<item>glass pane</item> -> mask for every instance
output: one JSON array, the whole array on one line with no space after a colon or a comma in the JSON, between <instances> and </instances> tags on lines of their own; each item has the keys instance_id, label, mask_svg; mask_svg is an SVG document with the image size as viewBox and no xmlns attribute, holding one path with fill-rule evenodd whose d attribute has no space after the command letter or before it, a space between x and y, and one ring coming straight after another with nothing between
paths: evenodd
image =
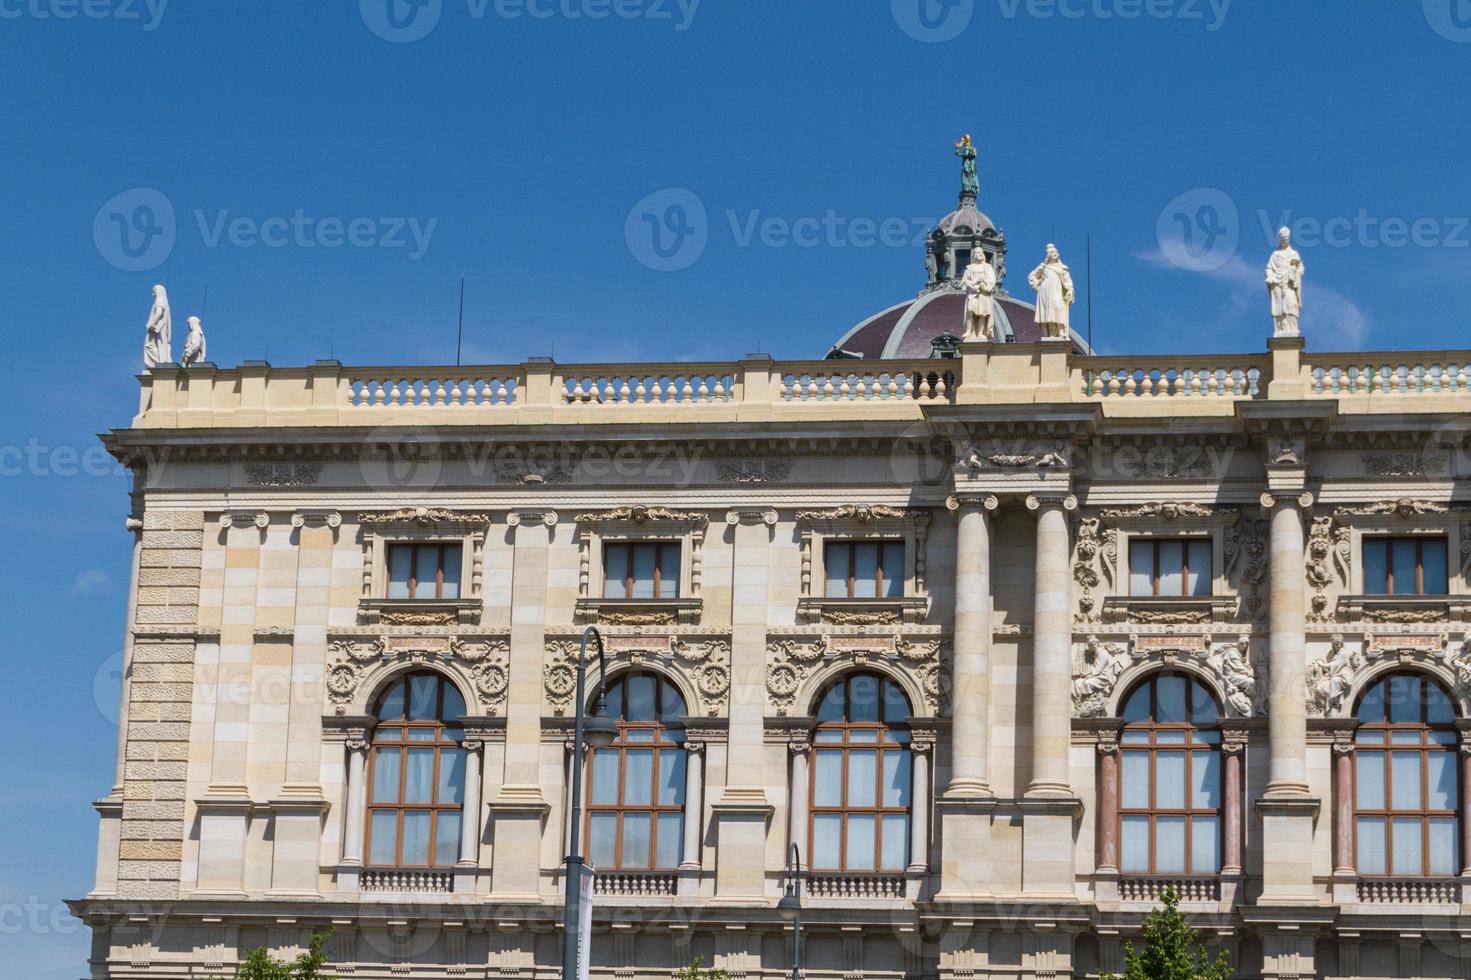
<instances>
[{"instance_id":1,"label":"glass pane","mask_svg":"<svg viewBox=\"0 0 1471 980\"><path fill-rule=\"evenodd\" d=\"M433 599L437 597L439 562L439 548L432 546L421 546L416 550L414 599Z\"/></svg>"},{"instance_id":2,"label":"glass pane","mask_svg":"<svg viewBox=\"0 0 1471 980\"><path fill-rule=\"evenodd\" d=\"M402 750L398 748L379 748L374 752L373 786L372 803L398 803L400 767Z\"/></svg>"},{"instance_id":3,"label":"glass pane","mask_svg":"<svg viewBox=\"0 0 1471 980\"><path fill-rule=\"evenodd\" d=\"M837 814L822 813L813 815L813 854L811 859L813 868L836 869L840 866L841 816Z\"/></svg>"},{"instance_id":4,"label":"glass pane","mask_svg":"<svg viewBox=\"0 0 1471 980\"><path fill-rule=\"evenodd\" d=\"M847 805L851 807L871 807L875 805L877 786L876 753L871 750L851 750L848 757L848 772Z\"/></svg>"},{"instance_id":5,"label":"glass pane","mask_svg":"<svg viewBox=\"0 0 1471 980\"><path fill-rule=\"evenodd\" d=\"M1142 816L1125 816L1122 820L1121 847L1121 870L1125 872L1149 872L1149 817Z\"/></svg>"},{"instance_id":6,"label":"glass pane","mask_svg":"<svg viewBox=\"0 0 1471 980\"><path fill-rule=\"evenodd\" d=\"M1137 688L1130 696L1124 708L1123 715L1123 721L1127 723L1145 721L1149 720L1151 684L1146 683Z\"/></svg>"},{"instance_id":7,"label":"glass pane","mask_svg":"<svg viewBox=\"0 0 1471 980\"><path fill-rule=\"evenodd\" d=\"M1391 569L1393 580L1393 595L1410 595L1417 594L1417 576L1416 543L1413 539L1402 538L1391 541Z\"/></svg>"},{"instance_id":8,"label":"glass pane","mask_svg":"<svg viewBox=\"0 0 1471 980\"><path fill-rule=\"evenodd\" d=\"M1392 827L1392 873L1396 875L1418 875L1423 873L1422 838L1423 823L1417 818L1396 818L1391 821Z\"/></svg>"},{"instance_id":9,"label":"glass pane","mask_svg":"<svg viewBox=\"0 0 1471 980\"><path fill-rule=\"evenodd\" d=\"M1418 678L1402 675L1389 677L1387 682L1386 699L1390 721L1396 723L1412 723L1419 722L1421 718L1421 710Z\"/></svg>"},{"instance_id":10,"label":"glass pane","mask_svg":"<svg viewBox=\"0 0 1471 980\"><path fill-rule=\"evenodd\" d=\"M1155 735L1156 744L1163 745L1185 745L1187 732L1182 729L1170 730L1156 730Z\"/></svg>"},{"instance_id":11,"label":"glass pane","mask_svg":"<svg viewBox=\"0 0 1471 980\"><path fill-rule=\"evenodd\" d=\"M1457 823L1456 818L1431 818L1429 830L1429 851L1430 873L1436 875L1458 875L1461 869L1458 844Z\"/></svg>"},{"instance_id":12,"label":"glass pane","mask_svg":"<svg viewBox=\"0 0 1471 980\"><path fill-rule=\"evenodd\" d=\"M679 544L664 544L659 546L660 550L660 583L659 597L671 599L679 597L681 549Z\"/></svg>"},{"instance_id":13,"label":"glass pane","mask_svg":"<svg viewBox=\"0 0 1471 980\"><path fill-rule=\"evenodd\" d=\"M904 545L900 542L890 542L883 545L882 565L885 590L884 595L890 598L901 598L904 593L905 570L904 553Z\"/></svg>"},{"instance_id":14,"label":"glass pane","mask_svg":"<svg viewBox=\"0 0 1471 980\"><path fill-rule=\"evenodd\" d=\"M1186 781L1185 752L1165 751L1156 754L1156 773L1155 782L1156 804L1158 808L1172 809L1183 808L1185 804Z\"/></svg>"},{"instance_id":15,"label":"glass pane","mask_svg":"<svg viewBox=\"0 0 1471 980\"><path fill-rule=\"evenodd\" d=\"M402 681L396 681L383 696L381 700L377 717L381 720L399 720L403 718L404 704L404 686Z\"/></svg>"},{"instance_id":16,"label":"glass pane","mask_svg":"<svg viewBox=\"0 0 1471 980\"><path fill-rule=\"evenodd\" d=\"M683 806L685 798L685 784L686 762L684 751L677 749L664 749L659 754L659 768L660 772L658 801L660 805Z\"/></svg>"},{"instance_id":17,"label":"glass pane","mask_svg":"<svg viewBox=\"0 0 1471 980\"><path fill-rule=\"evenodd\" d=\"M1425 808L1432 810L1456 810L1458 797L1456 771L1456 754L1447 752L1431 751L1426 756L1428 795Z\"/></svg>"},{"instance_id":18,"label":"glass pane","mask_svg":"<svg viewBox=\"0 0 1471 980\"><path fill-rule=\"evenodd\" d=\"M819 705L817 717L818 722L842 721L844 717L844 709L846 698L846 684L839 682L831 686L825 693Z\"/></svg>"},{"instance_id":19,"label":"glass pane","mask_svg":"<svg viewBox=\"0 0 1471 980\"><path fill-rule=\"evenodd\" d=\"M1361 751L1356 752L1356 806L1362 810L1377 810L1385 808L1385 801L1384 753L1380 752Z\"/></svg>"},{"instance_id":20,"label":"glass pane","mask_svg":"<svg viewBox=\"0 0 1471 980\"><path fill-rule=\"evenodd\" d=\"M624 730L623 736L628 742L637 743L653 743L656 739L656 732L650 728L630 728Z\"/></svg>"},{"instance_id":21,"label":"glass pane","mask_svg":"<svg viewBox=\"0 0 1471 980\"><path fill-rule=\"evenodd\" d=\"M821 744L830 744L843 742L843 734L842 730L820 729L814 734L814 742Z\"/></svg>"},{"instance_id":22,"label":"glass pane","mask_svg":"<svg viewBox=\"0 0 1471 980\"><path fill-rule=\"evenodd\" d=\"M686 706L678 690L673 684L661 680L660 687L660 695L659 714L661 720L683 719L686 714Z\"/></svg>"},{"instance_id":23,"label":"glass pane","mask_svg":"<svg viewBox=\"0 0 1471 980\"><path fill-rule=\"evenodd\" d=\"M1123 752L1121 806L1130 809L1143 809L1150 807L1149 790L1149 755L1145 752Z\"/></svg>"},{"instance_id":24,"label":"glass pane","mask_svg":"<svg viewBox=\"0 0 1471 980\"><path fill-rule=\"evenodd\" d=\"M897 684L885 681L883 688L884 710L884 722L891 725L898 724L905 724L910 720L911 714L908 702L902 690Z\"/></svg>"},{"instance_id":25,"label":"glass pane","mask_svg":"<svg viewBox=\"0 0 1471 980\"><path fill-rule=\"evenodd\" d=\"M437 833L435 839L435 852L434 865L439 866L451 866L457 863L459 856L462 820L460 811L441 811L438 815Z\"/></svg>"},{"instance_id":26,"label":"glass pane","mask_svg":"<svg viewBox=\"0 0 1471 980\"><path fill-rule=\"evenodd\" d=\"M823 807L838 807L843 805L841 796L842 780L842 756L840 751L817 751L815 755L813 805Z\"/></svg>"},{"instance_id":27,"label":"glass pane","mask_svg":"<svg viewBox=\"0 0 1471 980\"><path fill-rule=\"evenodd\" d=\"M443 686L443 706L439 720L446 722L458 722L463 718L465 711L464 700L458 690L452 683L446 682Z\"/></svg>"},{"instance_id":28,"label":"glass pane","mask_svg":"<svg viewBox=\"0 0 1471 980\"><path fill-rule=\"evenodd\" d=\"M393 546L388 549L388 562L389 582L387 598L392 599L406 599L410 597L409 589L412 555L412 548L405 546Z\"/></svg>"},{"instance_id":29,"label":"glass pane","mask_svg":"<svg viewBox=\"0 0 1471 980\"><path fill-rule=\"evenodd\" d=\"M654 586L656 555L655 545L634 545L633 550L633 585L631 598L654 598Z\"/></svg>"},{"instance_id":30,"label":"glass pane","mask_svg":"<svg viewBox=\"0 0 1471 980\"><path fill-rule=\"evenodd\" d=\"M910 754L906 751L892 751L884 752L883 763L883 798L882 805L886 807L909 807L911 790L910 767Z\"/></svg>"},{"instance_id":31,"label":"glass pane","mask_svg":"<svg viewBox=\"0 0 1471 980\"><path fill-rule=\"evenodd\" d=\"M608 717L616 720L623 718L624 686L623 681L619 680L608 685L605 697L605 706Z\"/></svg>"},{"instance_id":32,"label":"glass pane","mask_svg":"<svg viewBox=\"0 0 1471 980\"><path fill-rule=\"evenodd\" d=\"M847 818L847 835L846 868L850 870L874 870L876 861L875 816L871 814L850 814Z\"/></svg>"},{"instance_id":33,"label":"glass pane","mask_svg":"<svg viewBox=\"0 0 1471 980\"><path fill-rule=\"evenodd\" d=\"M459 588L462 565L462 545L448 545L443 548L444 555L442 564L443 574L443 582L442 597L446 599L456 599L460 597Z\"/></svg>"},{"instance_id":34,"label":"glass pane","mask_svg":"<svg viewBox=\"0 0 1471 980\"><path fill-rule=\"evenodd\" d=\"M1180 816L1162 816L1156 818L1155 867L1159 873L1182 873L1185 869L1185 818Z\"/></svg>"},{"instance_id":35,"label":"glass pane","mask_svg":"<svg viewBox=\"0 0 1471 980\"><path fill-rule=\"evenodd\" d=\"M1377 817L1361 817L1356 820L1357 854L1357 869L1361 875L1383 875L1386 871L1386 847L1384 819Z\"/></svg>"},{"instance_id":36,"label":"glass pane","mask_svg":"<svg viewBox=\"0 0 1471 980\"><path fill-rule=\"evenodd\" d=\"M623 803L627 805L648 805L652 804L653 782L653 750L638 749L625 752Z\"/></svg>"},{"instance_id":37,"label":"glass pane","mask_svg":"<svg viewBox=\"0 0 1471 980\"><path fill-rule=\"evenodd\" d=\"M1137 730L1125 729L1121 735L1121 741L1126 744L1149 744L1150 740L1150 733L1145 730Z\"/></svg>"},{"instance_id":38,"label":"glass pane","mask_svg":"<svg viewBox=\"0 0 1471 980\"><path fill-rule=\"evenodd\" d=\"M407 729L407 740L414 742L433 742L436 740L437 732L436 728L424 727L416 727Z\"/></svg>"},{"instance_id":39,"label":"glass pane","mask_svg":"<svg viewBox=\"0 0 1471 980\"><path fill-rule=\"evenodd\" d=\"M664 813L657 816L656 866L660 868L677 868L682 861L683 817L681 813Z\"/></svg>"},{"instance_id":40,"label":"glass pane","mask_svg":"<svg viewBox=\"0 0 1471 980\"><path fill-rule=\"evenodd\" d=\"M409 695L408 716L409 720L437 720L437 698L439 687L439 679L433 675L414 675L408 679Z\"/></svg>"},{"instance_id":41,"label":"glass pane","mask_svg":"<svg viewBox=\"0 0 1471 980\"><path fill-rule=\"evenodd\" d=\"M397 813L393 811L374 811L371 816L370 831L370 843L369 864L377 866L393 866L397 864L396 846L397 842Z\"/></svg>"},{"instance_id":42,"label":"glass pane","mask_svg":"<svg viewBox=\"0 0 1471 980\"><path fill-rule=\"evenodd\" d=\"M1158 541L1159 580L1157 593L1162 596L1183 596L1184 546L1183 541Z\"/></svg>"},{"instance_id":43,"label":"glass pane","mask_svg":"<svg viewBox=\"0 0 1471 980\"><path fill-rule=\"evenodd\" d=\"M1446 541L1440 538L1422 539L1423 595L1443 595L1448 592L1447 575Z\"/></svg>"},{"instance_id":44,"label":"glass pane","mask_svg":"<svg viewBox=\"0 0 1471 980\"><path fill-rule=\"evenodd\" d=\"M594 805L616 805L618 801L619 752L615 749L593 750L591 758L591 783L589 795L590 803Z\"/></svg>"},{"instance_id":45,"label":"glass pane","mask_svg":"<svg viewBox=\"0 0 1471 980\"><path fill-rule=\"evenodd\" d=\"M1365 539L1362 546L1363 560L1363 587L1366 594L1387 594L1388 554L1388 540L1381 539Z\"/></svg>"},{"instance_id":46,"label":"glass pane","mask_svg":"<svg viewBox=\"0 0 1471 980\"><path fill-rule=\"evenodd\" d=\"M374 740L378 742L402 740L404 736L404 729L396 727L390 728L380 727L375 730Z\"/></svg>"},{"instance_id":47,"label":"glass pane","mask_svg":"<svg viewBox=\"0 0 1471 980\"><path fill-rule=\"evenodd\" d=\"M1187 555L1189 575L1186 584L1187 594L1194 596L1206 596L1211 594L1212 572L1211 545L1209 541L1199 540L1190 540L1187 546Z\"/></svg>"},{"instance_id":48,"label":"glass pane","mask_svg":"<svg viewBox=\"0 0 1471 980\"><path fill-rule=\"evenodd\" d=\"M845 544L829 544L826 549L826 595L830 597L845 597L849 596L848 583L850 572L850 547Z\"/></svg>"},{"instance_id":49,"label":"glass pane","mask_svg":"<svg viewBox=\"0 0 1471 980\"><path fill-rule=\"evenodd\" d=\"M878 545L873 543L864 543L853 546L853 593L855 597L871 598L877 596Z\"/></svg>"},{"instance_id":50,"label":"glass pane","mask_svg":"<svg viewBox=\"0 0 1471 980\"><path fill-rule=\"evenodd\" d=\"M1157 721L1161 723L1183 723L1187 720L1186 705L1186 678L1179 676L1163 676L1156 681L1157 701Z\"/></svg>"},{"instance_id":51,"label":"glass pane","mask_svg":"<svg viewBox=\"0 0 1471 980\"><path fill-rule=\"evenodd\" d=\"M651 675L636 675L629 678L626 684L626 719L631 722L651 722L656 720L656 707L657 679Z\"/></svg>"},{"instance_id":52,"label":"glass pane","mask_svg":"<svg viewBox=\"0 0 1471 980\"><path fill-rule=\"evenodd\" d=\"M902 871L908 866L909 852L908 815L886 814L882 820L881 869L887 871Z\"/></svg>"},{"instance_id":53,"label":"glass pane","mask_svg":"<svg viewBox=\"0 0 1471 980\"><path fill-rule=\"evenodd\" d=\"M649 868L651 857L651 815L646 813L624 813L622 825L622 841L621 868Z\"/></svg>"},{"instance_id":54,"label":"glass pane","mask_svg":"<svg viewBox=\"0 0 1471 980\"><path fill-rule=\"evenodd\" d=\"M1361 702L1357 716L1359 721L1364 724L1379 723L1385 721L1384 698L1384 684L1381 682L1373 686L1365 695Z\"/></svg>"},{"instance_id":55,"label":"glass pane","mask_svg":"<svg viewBox=\"0 0 1471 980\"><path fill-rule=\"evenodd\" d=\"M1421 781L1421 756L1419 752L1393 752L1391 777L1392 793L1392 808L1399 810L1419 810L1422 804Z\"/></svg>"},{"instance_id":56,"label":"glass pane","mask_svg":"<svg viewBox=\"0 0 1471 980\"><path fill-rule=\"evenodd\" d=\"M1219 820L1215 817L1195 817L1192 824L1191 859L1191 874L1214 873L1219 870L1220 838L1219 833Z\"/></svg>"},{"instance_id":57,"label":"glass pane","mask_svg":"<svg viewBox=\"0 0 1471 980\"><path fill-rule=\"evenodd\" d=\"M1434 683L1426 683L1426 721L1432 725L1448 725L1453 724L1455 717L1455 710L1441 687Z\"/></svg>"},{"instance_id":58,"label":"glass pane","mask_svg":"<svg viewBox=\"0 0 1471 980\"><path fill-rule=\"evenodd\" d=\"M1203 726L1213 726L1218 722L1219 714L1218 708L1214 699L1206 689L1199 682L1191 681L1191 720L1193 724Z\"/></svg>"},{"instance_id":59,"label":"glass pane","mask_svg":"<svg viewBox=\"0 0 1471 980\"><path fill-rule=\"evenodd\" d=\"M592 864L597 868L609 869L615 866L616 852L617 815L613 813L593 813L590 818L589 849L589 856Z\"/></svg>"},{"instance_id":60,"label":"glass pane","mask_svg":"<svg viewBox=\"0 0 1471 980\"><path fill-rule=\"evenodd\" d=\"M628 555L628 546L624 544L609 544L604 549L604 597L609 598L627 598L626 583Z\"/></svg>"},{"instance_id":61,"label":"glass pane","mask_svg":"<svg viewBox=\"0 0 1471 980\"><path fill-rule=\"evenodd\" d=\"M464 796L465 766L465 754L463 750L455 749L446 749L441 752L438 794L437 802L441 804L459 804L463 802Z\"/></svg>"},{"instance_id":62,"label":"glass pane","mask_svg":"<svg viewBox=\"0 0 1471 980\"><path fill-rule=\"evenodd\" d=\"M405 773L403 801L407 803L428 803L432 801L435 750L430 748L412 748L407 750L407 761Z\"/></svg>"},{"instance_id":63,"label":"glass pane","mask_svg":"<svg viewBox=\"0 0 1471 980\"><path fill-rule=\"evenodd\" d=\"M1192 765L1192 808L1218 809L1220 805L1220 757L1215 751L1193 752Z\"/></svg>"},{"instance_id":64,"label":"glass pane","mask_svg":"<svg viewBox=\"0 0 1471 980\"><path fill-rule=\"evenodd\" d=\"M430 864L430 845L431 811L406 811L403 816L402 863L407 866L421 866Z\"/></svg>"},{"instance_id":65,"label":"glass pane","mask_svg":"<svg viewBox=\"0 0 1471 980\"><path fill-rule=\"evenodd\" d=\"M880 714L880 686L878 678L870 675L860 675L852 678L849 685L849 719L854 722L878 722Z\"/></svg>"},{"instance_id":66,"label":"glass pane","mask_svg":"<svg viewBox=\"0 0 1471 980\"><path fill-rule=\"evenodd\" d=\"M1390 745L1407 745L1418 746L1422 744L1422 732L1419 730L1394 730L1390 732Z\"/></svg>"},{"instance_id":67,"label":"glass pane","mask_svg":"<svg viewBox=\"0 0 1471 980\"><path fill-rule=\"evenodd\" d=\"M1129 550L1130 570L1130 594L1134 596L1153 596L1154 552L1153 541L1131 541Z\"/></svg>"}]
</instances>

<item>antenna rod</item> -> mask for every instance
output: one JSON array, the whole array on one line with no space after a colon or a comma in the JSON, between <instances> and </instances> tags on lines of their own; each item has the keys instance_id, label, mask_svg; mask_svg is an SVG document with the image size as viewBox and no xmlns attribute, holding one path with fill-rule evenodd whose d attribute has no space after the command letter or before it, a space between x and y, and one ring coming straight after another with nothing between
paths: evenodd
<instances>
[{"instance_id":1,"label":"antenna rod","mask_svg":"<svg viewBox=\"0 0 1471 980\"><path fill-rule=\"evenodd\" d=\"M459 312L459 320L457 338L457 350L456 365L460 366L462 362L463 317L464 313L465 278L462 274L460 291Z\"/></svg>"},{"instance_id":2,"label":"antenna rod","mask_svg":"<svg viewBox=\"0 0 1471 980\"><path fill-rule=\"evenodd\" d=\"M1091 250L1091 233L1087 238L1086 266L1087 274L1087 320L1088 342L1089 347L1092 352L1092 273Z\"/></svg>"},{"instance_id":3,"label":"antenna rod","mask_svg":"<svg viewBox=\"0 0 1471 980\"><path fill-rule=\"evenodd\" d=\"M201 312L201 319L207 312L208 290L209 288L207 283L204 288Z\"/></svg>"}]
</instances>

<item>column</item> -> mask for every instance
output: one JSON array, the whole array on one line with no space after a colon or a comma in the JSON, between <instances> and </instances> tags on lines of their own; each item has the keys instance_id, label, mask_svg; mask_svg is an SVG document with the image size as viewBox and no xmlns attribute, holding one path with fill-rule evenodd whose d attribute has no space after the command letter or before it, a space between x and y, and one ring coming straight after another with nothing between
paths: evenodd
<instances>
[{"instance_id":1,"label":"column","mask_svg":"<svg viewBox=\"0 0 1471 980\"><path fill-rule=\"evenodd\" d=\"M946 507L957 514L956 574L954 628L952 762L946 795L952 797L984 797L992 795L988 782L987 751L989 684L989 656L992 637L990 571L990 513L999 505L996 496L949 498Z\"/></svg>"},{"instance_id":2,"label":"column","mask_svg":"<svg viewBox=\"0 0 1471 980\"><path fill-rule=\"evenodd\" d=\"M1072 797L1068 766L1071 733L1071 581L1069 573L1069 535L1066 513L1077 508L1076 498L1070 495L1029 495L1026 506L1037 513L1032 694L1032 771L1027 797Z\"/></svg>"},{"instance_id":3,"label":"column","mask_svg":"<svg viewBox=\"0 0 1471 980\"><path fill-rule=\"evenodd\" d=\"M1222 874L1240 876L1243 872L1242 858L1243 838L1242 830L1243 760L1246 744L1244 735L1225 734L1222 747L1224 770L1223 862Z\"/></svg>"},{"instance_id":4,"label":"column","mask_svg":"<svg viewBox=\"0 0 1471 980\"><path fill-rule=\"evenodd\" d=\"M1343 739L1335 739L1332 747L1334 762L1334 876L1356 877L1356 860L1353 847L1354 836L1353 749L1352 733L1347 733Z\"/></svg>"},{"instance_id":5,"label":"column","mask_svg":"<svg viewBox=\"0 0 1471 980\"><path fill-rule=\"evenodd\" d=\"M339 889L343 891L357 891L360 879L360 870L364 864L363 850L366 818L366 792L365 775L368 744L366 729L351 731L345 744L348 755L348 775L345 793L346 810L343 853L339 875Z\"/></svg>"},{"instance_id":6,"label":"column","mask_svg":"<svg viewBox=\"0 0 1471 980\"><path fill-rule=\"evenodd\" d=\"M460 849L460 855L454 876L454 889L456 893L470 893L475 890L479 861L482 774L481 753L483 743L480 739L467 737L462 744L466 754Z\"/></svg>"},{"instance_id":7,"label":"column","mask_svg":"<svg viewBox=\"0 0 1471 980\"><path fill-rule=\"evenodd\" d=\"M1312 505L1312 494L1305 493L1295 496L1277 496L1270 493L1263 495L1263 505L1271 507L1270 530L1270 673L1268 722L1270 749L1269 781L1266 793L1268 797L1305 797L1309 794L1306 776L1305 633L1305 567L1303 509Z\"/></svg>"},{"instance_id":8,"label":"column","mask_svg":"<svg viewBox=\"0 0 1471 980\"><path fill-rule=\"evenodd\" d=\"M925 874L929 868L930 759L933 743L926 740L911 742L912 778L911 807L911 853L908 871L912 874Z\"/></svg>"},{"instance_id":9,"label":"column","mask_svg":"<svg viewBox=\"0 0 1471 980\"><path fill-rule=\"evenodd\" d=\"M1471 877L1471 739L1471 735L1463 732L1460 747L1460 761L1462 769L1460 786L1461 798L1461 819L1460 823L1462 836L1461 859L1463 866L1462 877ZM1463 885L1463 896L1466 890Z\"/></svg>"},{"instance_id":10,"label":"column","mask_svg":"<svg viewBox=\"0 0 1471 980\"><path fill-rule=\"evenodd\" d=\"M801 850L804 862L809 862L807 829L808 823L809 782L808 768L811 746L805 739L790 743L791 769L789 812L789 839L786 853L790 852L790 843L797 843Z\"/></svg>"},{"instance_id":11,"label":"column","mask_svg":"<svg viewBox=\"0 0 1471 980\"><path fill-rule=\"evenodd\" d=\"M701 825L703 790L703 768L704 744L700 742L686 743L685 801L683 814L684 830L681 870L698 873L702 866Z\"/></svg>"},{"instance_id":12,"label":"column","mask_svg":"<svg viewBox=\"0 0 1471 980\"><path fill-rule=\"evenodd\" d=\"M1110 732L1105 737L1101 737L1097 747L1100 759L1099 825L1099 837L1097 873L1117 875L1119 871L1119 746L1116 733Z\"/></svg>"}]
</instances>

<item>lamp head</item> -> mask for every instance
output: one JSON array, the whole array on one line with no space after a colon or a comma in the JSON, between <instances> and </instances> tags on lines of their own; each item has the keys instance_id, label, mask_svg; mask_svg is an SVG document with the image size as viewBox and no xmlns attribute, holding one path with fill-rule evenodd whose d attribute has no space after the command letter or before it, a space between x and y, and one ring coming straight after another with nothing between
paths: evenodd
<instances>
[{"instance_id":1,"label":"lamp head","mask_svg":"<svg viewBox=\"0 0 1471 980\"><path fill-rule=\"evenodd\" d=\"M587 744L596 749L606 748L617 738L618 730L616 723L607 715L605 706L600 699L595 712L586 721L584 727L584 733Z\"/></svg>"},{"instance_id":2,"label":"lamp head","mask_svg":"<svg viewBox=\"0 0 1471 980\"><path fill-rule=\"evenodd\" d=\"M777 905L777 911L781 918L788 922L794 922L800 913L801 909L801 901L797 896L793 887L789 883L785 893Z\"/></svg>"}]
</instances>

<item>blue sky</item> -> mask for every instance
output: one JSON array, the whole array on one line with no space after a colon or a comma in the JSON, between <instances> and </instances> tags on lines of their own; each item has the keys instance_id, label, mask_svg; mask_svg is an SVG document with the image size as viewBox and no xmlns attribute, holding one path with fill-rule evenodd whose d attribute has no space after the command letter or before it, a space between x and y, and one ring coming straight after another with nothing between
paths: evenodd
<instances>
[{"instance_id":1,"label":"blue sky","mask_svg":"<svg viewBox=\"0 0 1471 980\"><path fill-rule=\"evenodd\" d=\"M1304 330L1311 350L1465 346L1471 265L1464 90L1471 77L1471 1L1298 0L1290 4L1211 0L510 0L392 0L362 1L0 0L0 215L0 284L15 361L1 392L0 479L13 698L0 721L0 945L11 975L47 980L85 974L86 932L55 909L91 887L96 817L88 805L112 780L116 683L108 662L121 645L128 559L127 480L97 458L95 434L130 420L151 283L168 281L180 343L184 316L204 311L213 361L452 362L459 278L467 276L466 360L493 363L551 354L562 360L729 359L759 349L784 358L819 357L856 320L916 292L924 277L914 233L953 206L959 178L950 144L969 131L980 148L981 205L1009 235L1012 291L1028 297L1023 274L1053 240L1081 278L1087 236L1093 238L1093 332L1102 352L1258 351L1270 327L1260 274L1278 223L1294 226L1309 274Z\"/></svg>"}]
</instances>

